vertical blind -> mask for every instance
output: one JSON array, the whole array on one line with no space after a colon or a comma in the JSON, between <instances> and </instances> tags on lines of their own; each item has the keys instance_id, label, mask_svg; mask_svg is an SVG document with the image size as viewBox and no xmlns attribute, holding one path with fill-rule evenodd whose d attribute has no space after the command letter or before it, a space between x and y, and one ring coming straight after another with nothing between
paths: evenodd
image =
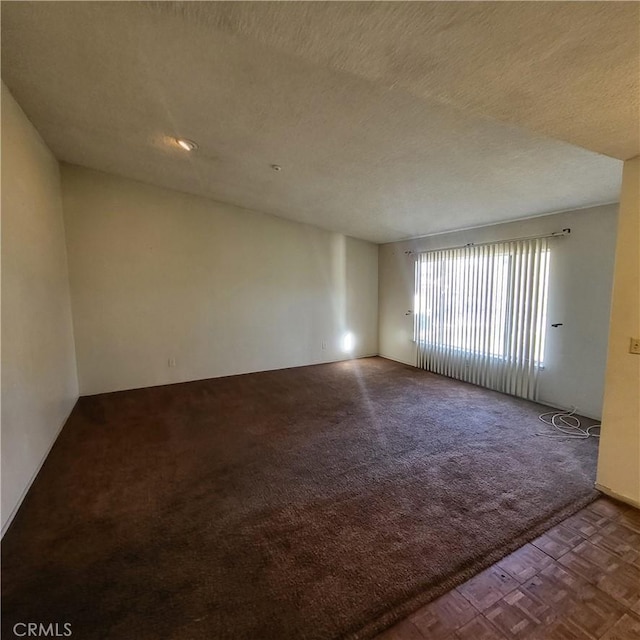
<instances>
[{"instance_id":1,"label":"vertical blind","mask_svg":"<svg viewBox=\"0 0 640 640\"><path fill-rule=\"evenodd\" d=\"M417 366L423 369L529 399L536 399L539 369L543 366L549 267L549 245L547 237L419 253L416 259L414 337L417 344Z\"/></svg>"}]
</instances>

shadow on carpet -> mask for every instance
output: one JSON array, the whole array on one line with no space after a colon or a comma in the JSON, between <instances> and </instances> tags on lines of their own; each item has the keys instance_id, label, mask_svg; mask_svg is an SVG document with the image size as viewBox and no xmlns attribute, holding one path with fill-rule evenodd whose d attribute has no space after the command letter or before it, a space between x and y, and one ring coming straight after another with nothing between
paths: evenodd
<instances>
[{"instance_id":1,"label":"shadow on carpet","mask_svg":"<svg viewBox=\"0 0 640 640\"><path fill-rule=\"evenodd\" d=\"M545 407L379 358L358 360L101 395L80 399L3 542L3 632L10 639L15 621L70 622L74 637L85 639L322 639L370 637L523 544L592 500L597 448L594 439L560 441L535 436L546 428L537 418Z\"/></svg>"}]
</instances>

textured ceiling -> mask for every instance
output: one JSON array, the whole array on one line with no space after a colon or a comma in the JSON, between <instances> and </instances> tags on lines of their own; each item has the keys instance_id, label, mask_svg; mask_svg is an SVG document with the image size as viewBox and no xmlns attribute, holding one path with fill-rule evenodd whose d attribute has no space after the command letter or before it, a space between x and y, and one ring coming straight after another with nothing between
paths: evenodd
<instances>
[{"instance_id":1,"label":"textured ceiling","mask_svg":"<svg viewBox=\"0 0 640 640\"><path fill-rule=\"evenodd\" d=\"M282 50L372 80L389 88L402 87L421 97L436 99L451 106L504 121L620 159L628 159L640 154L640 2L298 2L294 3L266 2L154 2L155 9L215 28L242 35Z\"/></svg>"},{"instance_id":2,"label":"textured ceiling","mask_svg":"<svg viewBox=\"0 0 640 640\"><path fill-rule=\"evenodd\" d=\"M380 242L617 200L622 163L592 151L625 158L638 153L638 5L634 3L177 3L2 2L2 77L55 154L62 160L209 197ZM201 145L194 155L179 151L166 137L174 135L192 138ZM272 162L284 166L278 174L270 169Z\"/></svg>"}]
</instances>

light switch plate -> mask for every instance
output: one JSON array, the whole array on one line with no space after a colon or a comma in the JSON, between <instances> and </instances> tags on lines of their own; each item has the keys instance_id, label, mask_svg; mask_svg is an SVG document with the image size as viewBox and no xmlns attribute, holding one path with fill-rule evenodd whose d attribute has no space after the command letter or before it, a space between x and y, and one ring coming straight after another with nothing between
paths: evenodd
<instances>
[{"instance_id":1,"label":"light switch plate","mask_svg":"<svg viewBox=\"0 0 640 640\"><path fill-rule=\"evenodd\" d=\"M630 340L629 353L634 354L639 354L640 356L640 338L631 338Z\"/></svg>"}]
</instances>

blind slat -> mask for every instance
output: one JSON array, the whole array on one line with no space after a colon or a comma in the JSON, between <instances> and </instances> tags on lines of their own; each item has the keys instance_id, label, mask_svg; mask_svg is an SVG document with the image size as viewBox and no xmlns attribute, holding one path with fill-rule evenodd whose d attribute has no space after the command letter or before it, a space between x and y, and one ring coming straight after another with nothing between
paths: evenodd
<instances>
[{"instance_id":1,"label":"blind slat","mask_svg":"<svg viewBox=\"0 0 640 640\"><path fill-rule=\"evenodd\" d=\"M417 347L417 367L530 399L536 399L538 374L543 361L549 266L549 243L545 237L421 253L417 255L415 266L415 307L414 330Z\"/></svg>"}]
</instances>

